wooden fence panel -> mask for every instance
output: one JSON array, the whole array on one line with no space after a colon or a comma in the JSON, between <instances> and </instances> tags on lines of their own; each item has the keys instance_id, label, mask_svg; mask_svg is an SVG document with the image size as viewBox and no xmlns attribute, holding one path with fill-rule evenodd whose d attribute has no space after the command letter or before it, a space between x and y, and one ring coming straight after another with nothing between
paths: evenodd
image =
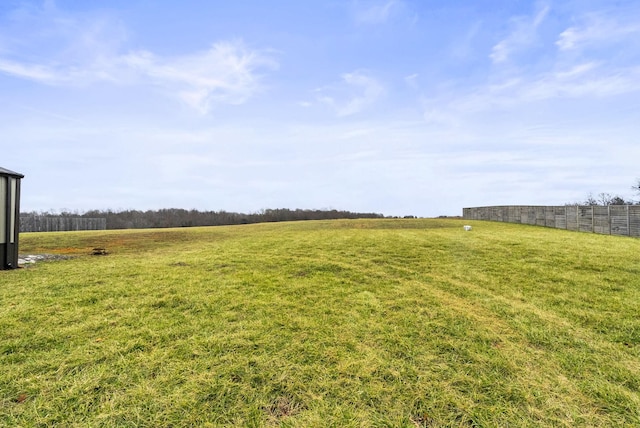
<instances>
[{"instance_id":1,"label":"wooden fence panel","mask_svg":"<svg viewBox=\"0 0 640 428\"><path fill-rule=\"evenodd\" d=\"M529 210L528 212L528 207L518 207L518 210L520 214L519 216L520 218L520 222L518 223L527 224L529 223L528 218Z\"/></svg>"},{"instance_id":2,"label":"wooden fence panel","mask_svg":"<svg viewBox=\"0 0 640 428\"><path fill-rule=\"evenodd\" d=\"M567 229L567 217L566 215L567 207L553 207L554 209L555 223L555 227L558 228L563 229Z\"/></svg>"},{"instance_id":3,"label":"wooden fence panel","mask_svg":"<svg viewBox=\"0 0 640 428\"><path fill-rule=\"evenodd\" d=\"M629 236L640 237L640 205L634 205L632 206L628 206L629 227L630 231Z\"/></svg>"},{"instance_id":4,"label":"wooden fence panel","mask_svg":"<svg viewBox=\"0 0 640 428\"><path fill-rule=\"evenodd\" d=\"M593 206L585 206L583 207L578 207L578 230L584 232L593 232Z\"/></svg>"},{"instance_id":5,"label":"wooden fence panel","mask_svg":"<svg viewBox=\"0 0 640 428\"><path fill-rule=\"evenodd\" d=\"M601 234L610 234L610 219L609 206L593 206L593 232Z\"/></svg>"},{"instance_id":6,"label":"wooden fence panel","mask_svg":"<svg viewBox=\"0 0 640 428\"><path fill-rule=\"evenodd\" d=\"M545 221L544 225L548 227L556 227L555 222L555 207L549 206L544 208Z\"/></svg>"},{"instance_id":7,"label":"wooden fence panel","mask_svg":"<svg viewBox=\"0 0 640 428\"><path fill-rule=\"evenodd\" d=\"M611 234L616 235L622 235L626 236L630 235L629 230L629 206L622 206L614 205L610 207L610 226Z\"/></svg>"},{"instance_id":8,"label":"wooden fence panel","mask_svg":"<svg viewBox=\"0 0 640 428\"><path fill-rule=\"evenodd\" d=\"M535 206L531 206L529 207L528 208L528 215L527 213L528 220L528 224L532 225L536 225L537 223L537 209Z\"/></svg>"},{"instance_id":9,"label":"wooden fence panel","mask_svg":"<svg viewBox=\"0 0 640 428\"><path fill-rule=\"evenodd\" d=\"M535 224L539 226L545 226L546 215L545 214L545 207L543 206L536 206L538 207L534 207L536 220Z\"/></svg>"},{"instance_id":10,"label":"wooden fence panel","mask_svg":"<svg viewBox=\"0 0 640 428\"><path fill-rule=\"evenodd\" d=\"M578 231L606 234L640 237L640 205L612 205L610 206L507 206L463 208L463 217L467 219L496 221L536 225Z\"/></svg>"},{"instance_id":11,"label":"wooden fence panel","mask_svg":"<svg viewBox=\"0 0 640 428\"><path fill-rule=\"evenodd\" d=\"M514 223L520 223L521 220L518 207L513 206L509 206L508 208L507 206L508 214L508 221Z\"/></svg>"},{"instance_id":12,"label":"wooden fence panel","mask_svg":"<svg viewBox=\"0 0 640 428\"><path fill-rule=\"evenodd\" d=\"M566 206L566 229L575 231L579 230L578 225L578 207L574 206Z\"/></svg>"}]
</instances>

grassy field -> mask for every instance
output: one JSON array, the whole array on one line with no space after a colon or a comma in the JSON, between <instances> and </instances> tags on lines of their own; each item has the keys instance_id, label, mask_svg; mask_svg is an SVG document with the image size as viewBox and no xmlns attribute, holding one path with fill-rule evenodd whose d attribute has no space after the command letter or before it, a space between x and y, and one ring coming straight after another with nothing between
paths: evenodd
<instances>
[{"instance_id":1,"label":"grassy field","mask_svg":"<svg viewBox=\"0 0 640 428\"><path fill-rule=\"evenodd\" d=\"M45 262L14 271L0 271L0 426L151 427L182 426L395 427L511 427L640 426L640 240L501 223L471 222L473 230L465 233L460 220L410 219L279 223L226 227L33 234L21 235L21 253L49 253L71 255L73 259ZM88 256L93 247L106 247L109 256Z\"/></svg>"}]
</instances>

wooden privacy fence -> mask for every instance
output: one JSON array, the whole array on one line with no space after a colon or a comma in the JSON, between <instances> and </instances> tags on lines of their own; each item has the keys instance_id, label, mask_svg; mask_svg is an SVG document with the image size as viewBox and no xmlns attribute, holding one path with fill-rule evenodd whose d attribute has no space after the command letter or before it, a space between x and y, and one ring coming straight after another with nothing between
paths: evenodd
<instances>
[{"instance_id":1,"label":"wooden privacy fence","mask_svg":"<svg viewBox=\"0 0 640 428\"><path fill-rule=\"evenodd\" d=\"M473 220L484 220L526 224L550 227L569 230L636 237L640 237L640 205L611 205L607 206L498 206L463 208L463 218Z\"/></svg>"},{"instance_id":2,"label":"wooden privacy fence","mask_svg":"<svg viewBox=\"0 0 640 428\"><path fill-rule=\"evenodd\" d=\"M85 218L63 217L27 216L29 217L20 217L20 232L41 232L64 231L95 230L106 230L106 218Z\"/></svg>"}]
</instances>

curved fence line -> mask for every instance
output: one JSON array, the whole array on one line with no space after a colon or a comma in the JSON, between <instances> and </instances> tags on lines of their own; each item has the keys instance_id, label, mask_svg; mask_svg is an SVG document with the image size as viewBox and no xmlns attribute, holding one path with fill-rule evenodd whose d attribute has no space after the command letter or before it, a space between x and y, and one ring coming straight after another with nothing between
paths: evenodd
<instances>
[{"instance_id":1,"label":"curved fence line","mask_svg":"<svg viewBox=\"0 0 640 428\"><path fill-rule=\"evenodd\" d=\"M570 230L624 236L640 237L640 205L610 205L608 206L496 206L463 208L463 218L471 220L484 220L535 225Z\"/></svg>"}]
</instances>

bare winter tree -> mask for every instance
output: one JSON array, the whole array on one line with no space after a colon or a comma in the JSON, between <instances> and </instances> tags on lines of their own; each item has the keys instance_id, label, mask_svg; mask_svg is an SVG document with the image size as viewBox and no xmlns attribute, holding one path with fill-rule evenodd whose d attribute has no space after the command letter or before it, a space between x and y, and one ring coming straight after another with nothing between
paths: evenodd
<instances>
[{"instance_id":1,"label":"bare winter tree","mask_svg":"<svg viewBox=\"0 0 640 428\"><path fill-rule=\"evenodd\" d=\"M606 206L611 205L611 201L615 197L609 193L602 192L598 194L598 199L597 201L599 205Z\"/></svg>"},{"instance_id":2,"label":"bare winter tree","mask_svg":"<svg viewBox=\"0 0 640 428\"><path fill-rule=\"evenodd\" d=\"M614 195L610 193L602 192L595 197L590 192L587 197L584 201L580 203L576 203L566 204L567 205L583 205L590 206L599 205L603 206L614 205L623 205L632 204L632 201L627 201L622 197L618 195Z\"/></svg>"},{"instance_id":3,"label":"bare winter tree","mask_svg":"<svg viewBox=\"0 0 640 428\"><path fill-rule=\"evenodd\" d=\"M640 178L638 179L637 179L635 184L632 187L633 190L639 195L640 195Z\"/></svg>"}]
</instances>

